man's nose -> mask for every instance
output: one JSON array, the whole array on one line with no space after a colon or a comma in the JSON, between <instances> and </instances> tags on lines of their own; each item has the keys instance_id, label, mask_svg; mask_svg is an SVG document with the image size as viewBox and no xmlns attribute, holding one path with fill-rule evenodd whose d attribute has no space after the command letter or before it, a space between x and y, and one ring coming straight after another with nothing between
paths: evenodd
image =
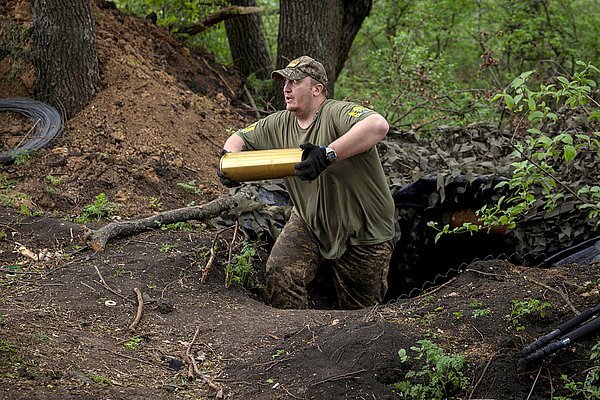
<instances>
[{"instance_id":1,"label":"man's nose","mask_svg":"<svg viewBox=\"0 0 600 400\"><path fill-rule=\"evenodd\" d=\"M284 85L283 89L285 93L286 92L291 91L291 81L286 79Z\"/></svg>"}]
</instances>

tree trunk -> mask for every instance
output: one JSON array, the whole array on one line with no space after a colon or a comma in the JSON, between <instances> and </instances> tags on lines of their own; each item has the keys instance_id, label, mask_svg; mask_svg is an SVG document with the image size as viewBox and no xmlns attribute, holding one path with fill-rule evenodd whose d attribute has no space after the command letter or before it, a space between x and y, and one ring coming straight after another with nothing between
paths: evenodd
<instances>
[{"instance_id":1,"label":"tree trunk","mask_svg":"<svg viewBox=\"0 0 600 400\"><path fill-rule=\"evenodd\" d=\"M32 0L33 40L33 61L36 71L35 93L38 98L52 105L65 112L67 119L72 117L86 105L94 95L99 82L99 71L95 39L94 25L90 0Z\"/></svg>"},{"instance_id":2,"label":"tree trunk","mask_svg":"<svg viewBox=\"0 0 600 400\"><path fill-rule=\"evenodd\" d=\"M323 63L327 73L329 82L328 86L329 96L333 96L334 84L345 62L352 43L362 23L371 10L372 0L330 0L324 4L322 0L280 0L280 21L278 43L277 68L283 68L292 60L302 55L308 55ZM276 102L278 106L283 105L281 86L279 85Z\"/></svg>"},{"instance_id":3,"label":"tree trunk","mask_svg":"<svg viewBox=\"0 0 600 400\"><path fill-rule=\"evenodd\" d=\"M258 79L270 79L270 74L273 67L262 33L262 26L260 14L250 14L231 19L225 21L226 30L234 65L244 79L254 73ZM256 6L256 0L233 0L229 2L233 5L251 7Z\"/></svg>"}]
</instances>

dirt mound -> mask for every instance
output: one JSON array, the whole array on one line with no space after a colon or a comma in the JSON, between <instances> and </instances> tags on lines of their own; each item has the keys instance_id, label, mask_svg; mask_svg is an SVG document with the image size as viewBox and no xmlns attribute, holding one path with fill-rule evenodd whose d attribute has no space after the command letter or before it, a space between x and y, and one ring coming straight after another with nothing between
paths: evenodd
<instances>
[{"instance_id":1,"label":"dirt mound","mask_svg":"<svg viewBox=\"0 0 600 400\"><path fill-rule=\"evenodd\" d=\"M460 398L480 398L545 400L555 395L570 395L561 377L562 373L581 382L590 370L593 341L582 341L541 364L524 366L519 363L521 347L599 300L597 265L573 266L549 269L525 268L499 260L476 263L424 295L365 310L276 310L262 302L260 275L264 276L265 253L256 242L260 256L254 264L257 277L251 290L235 285L225 287L229 258L243 248L242 234L233 240L233 230L215 231L200 223L172 226L112 241L104 252L95 253L82 246L83 227L62 217L77 214L101 192L119 204L121 217L147 214L196 202L203 203L226 191L219 186L214 173L220 147L229 132L247 123L230 88L239 87L235 74L220 66L200 50L187 49L151 23L111 10L95 10L103 86L89 106L67 123L63 135L50 147L15 165L0 167L0 188L8 194L6 208L0 202L0 399L158 399L223 397L245 399L397 399L393 384L405 379L407 373L420 371L424 363L411 348L424 338L438 344L448 354L461 354L467 359L463 370L468 383ZM0 88L3 97L33 95L33 70L26 60L26 46L0 59ZM27 1L10 1L0 4L0 32L26 41L28 24ZM0 138L17 144L32 126L17 116L0 114ZM550 303L543 318L535 311L512 317L515 300L525 307L537 300ZM199 283L215 242L218 246L206 284ZM397 351L405 349L409 359L403 363ZM44 216L29 216L36 208L44 209ZM142 315L135 290L142 292ZM105 222L87 225L94 229ZM136 315L142 319L133 327Z\"/></svg>"},{"instance_id":2,"label":"dirt mound","mask_svg":"<svg viewBox=\"0 0 600 400\"><path fill-rule=\"evenodd\" d=\"M165 31L149 22L126 15L116 10L95 10L98 54L101 67L102 86L90 104L66 124L63 134L50 149L41 151L23 164L9 168L10 178L16 181L16 191L28 193L39 207L70 213L93 201L96 195L103 193L119 204L123 216L145 214L156 210L158 203L165 209L183 206L193 201L203 202L223 192L215 177L220 149L228 134L226 129L237 129L245 124L245 120L231 103L234 95L229 89L238 87L237 76L212 61L211 57L202 51L185 48ZM23 65L28 76L10 78L10 74L3 75L3 97L32 95L31 65ZM28 22L13 23L10 29L26 29ZM7 15L16 14L23 3L17 3L12 12ZM8 56L3 63L5 71L10 68ZM25 124L20 131L27 132L32 125ZM49 179L57 183L49 190Z\"/></svg>"}]
</instances>

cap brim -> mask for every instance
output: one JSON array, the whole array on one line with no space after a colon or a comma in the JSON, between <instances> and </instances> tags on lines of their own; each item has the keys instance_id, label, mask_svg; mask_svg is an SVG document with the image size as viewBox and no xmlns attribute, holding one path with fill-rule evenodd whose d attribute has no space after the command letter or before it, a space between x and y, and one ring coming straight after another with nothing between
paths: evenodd
<instances>
[{"instance_id":1,"label":"cap brim","mask_svg":"<svg viewBox=\"0 0 600 400\"><path fill-rule=\"evenodd\" d=\"M298 80L303 78L309 76L309 75L296 69L286 68L287 69L276 70L271 73L271 78L275 81L281 81L285 79L292 80Z\"/></svg>"}]
</instances>

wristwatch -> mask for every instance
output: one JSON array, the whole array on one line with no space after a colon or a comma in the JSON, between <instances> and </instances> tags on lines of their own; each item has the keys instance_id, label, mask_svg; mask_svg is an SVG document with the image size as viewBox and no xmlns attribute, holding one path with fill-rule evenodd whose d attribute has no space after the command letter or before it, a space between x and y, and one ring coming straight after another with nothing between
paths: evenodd
<instances>
[{"instance_id":1,"label":"wristwatch","mask_svg":"<svg viewBox=\"0 0 600 400\"><path fill-rule=\"evenodd\" d=\"M325 155L327 159L328 160L332 163L336 160L337 156L337 155L336 151L332 148L327 146L320 146L325 149Z\"/></svg>"}]
</instances>

